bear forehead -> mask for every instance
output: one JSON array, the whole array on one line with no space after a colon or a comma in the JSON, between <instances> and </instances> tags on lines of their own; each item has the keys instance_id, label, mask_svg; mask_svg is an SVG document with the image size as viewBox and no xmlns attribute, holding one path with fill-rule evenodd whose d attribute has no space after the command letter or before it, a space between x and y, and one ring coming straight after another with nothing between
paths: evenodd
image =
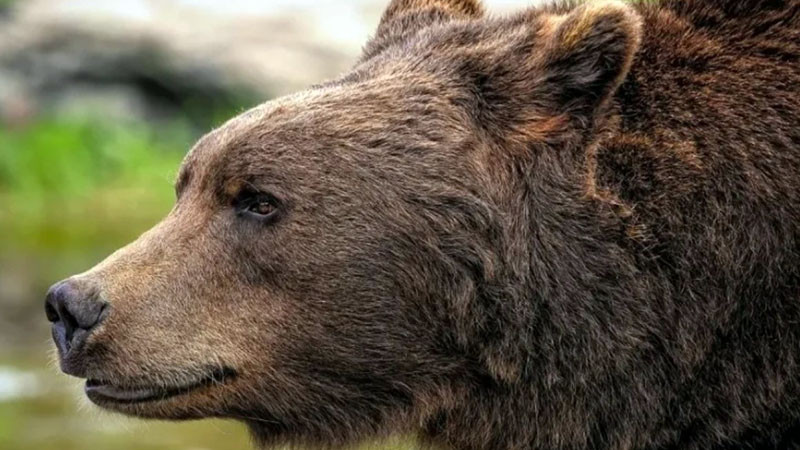
<instances>
[{"instance_id":1,"label":"bear forehead","mask_svg":"<svg viewBox=\"0 0 800 450\"><path fill-rule=\"evenodd\" d=\"M400 74L351 83L324 86L262 104L229 121L200 139L186 157L181 167L176 187L179 191L190 179L206 179L208 186L215 184L211 179L222 179L234 176L244 176L256 170L265 176L268 171L300 169L311 172L320 164L331 165L353 163L391 154L394 158L405 148L427 148L432 151L434 145L444 149L469 132L469 118L466 110L458 106L456 89L421 74Z\"/></svg>"},{"instance_id":2,"label":"bear forehead","mask_svg":"<svg viewBox=\"0 0 800 450\"><path fill-rule=\"evenodd\" d=\"M509 65L509 52L536 50L531 41L531 28L544 28L541 11L532 10L520 15L503 18L483 18L475 20L459 20L429 25L384 45L381 51L367 60L361 61L347 74L304 91L266 102L232 119L199 140L185 159L181 172L217 172L222 167L240 160L277 157L288 152L303 151L310 157L322 145L328 153L344 147L338 144L345 143L349 151L387 137L410 140L420 139L444 141L469 131L471 122L469 106L474 94L473 82L478 72L500 70L500 65Z\"/></svg>"}]
</instances>

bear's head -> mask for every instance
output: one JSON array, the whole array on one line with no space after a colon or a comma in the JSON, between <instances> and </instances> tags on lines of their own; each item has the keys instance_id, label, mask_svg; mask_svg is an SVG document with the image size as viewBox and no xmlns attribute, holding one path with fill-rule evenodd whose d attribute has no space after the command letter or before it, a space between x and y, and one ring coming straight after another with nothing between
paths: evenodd
<instances>
[{"instance_id":1,"label":"bear's head","mask_svg":"<svg viewBox=\"0 0 800 450\"><path fill-rule=\"evenodd\" d=\"M200 140L186 157L176 182L176 205L161 223L87 272L58 283L49 291L46 306L64 372L87 379L86 394L99 406L135 416L170 419L224 417L244 420L262 442L349 443L364 437L417 429L456 401L471 384L494 380L512 381L520 375L519 347L507 329L525 333L533 313L524 300L532 283L531 250L524 238L532 225L529 207L537 192L530 179L548 180L549 187L578 180L582 158L628 69L639 42L639 18L630 7L618 2L597 2L574 8L539 8L504 18L485 18L476 0L393 0L360 61L350 73L301 93L268 102L234 118Z\"/></svg>"}]
</instances>

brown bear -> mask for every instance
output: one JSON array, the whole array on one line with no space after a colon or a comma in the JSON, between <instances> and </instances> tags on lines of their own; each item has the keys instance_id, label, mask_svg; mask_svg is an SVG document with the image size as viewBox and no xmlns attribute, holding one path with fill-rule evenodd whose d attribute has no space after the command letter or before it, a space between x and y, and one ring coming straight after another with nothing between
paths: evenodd
<instances>
[{"instance_id":1,"label":"brown bear","mask_svg":"<svg viewBox=\"0 0 800 450\"><path fill-rule=\"evenodd\" d=\"M629 4L613 1L538 6L507 17L487 17L477 0L393 0L354 69L343 77L251 109L201 139L185 159L176 182L176 206L162 222L91 270L57 284L49 291L46 308L64 372L86 379L86 395L101 407L140 417L168 419L223 417L246 421L260 445L307 445L331 448L401 433L417 434L426 445L446 449L785 449L800 443L800 0L663 0Z\"/></svg>"}]
</instances>

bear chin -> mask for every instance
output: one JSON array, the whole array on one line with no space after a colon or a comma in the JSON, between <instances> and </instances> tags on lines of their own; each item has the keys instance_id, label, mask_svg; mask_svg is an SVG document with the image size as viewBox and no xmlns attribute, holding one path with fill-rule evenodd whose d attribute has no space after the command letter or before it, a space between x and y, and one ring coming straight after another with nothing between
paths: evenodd
<instances>
[{"instance_id":1,"label":"bear chin","mask_svg":"<svg viewBox=\"0 0 800 450\"><path fill-rule=\"evenodd\" d=\"M94 378L87 379L84 388L85 393L89 400L101 408L143 418L173 419L177 420L207 417L220 414L207 406L216 402L217 393L231 384L237 376L236 370L225 367L204 370L198 375L182 380L176 380L172 385L144 380L133 383L110 381Z\"/></svg>"}]
</instances>

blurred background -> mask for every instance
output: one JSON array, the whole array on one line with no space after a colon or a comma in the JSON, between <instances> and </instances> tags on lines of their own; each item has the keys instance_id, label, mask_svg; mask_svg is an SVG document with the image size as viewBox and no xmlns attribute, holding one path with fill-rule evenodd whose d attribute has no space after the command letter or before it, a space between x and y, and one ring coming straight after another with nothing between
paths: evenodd
<instances>
[{"instance_id":1,"label":"blurred background","mask_svg":"<svg viewBox=\"0 0 800 450\"><path fill-rule=\"evenodd\" d=\"M137 421L101 413L84 399L80 382L60 374L52 359L49 329L43 311L43 296L50 283L85 270L156 223L173 204L173 181L182 157L198 137L244 109L347 71L375 26L387 0L0 0L0 450L140 449L245 449L250 447L246 430L236 423L220 421L165 423ZM488 0L487 8L497 14L533 3L525 0ZM411 444L401 442L377 446L381 448L410 448Z\"/></svg>"}]
</instances>

